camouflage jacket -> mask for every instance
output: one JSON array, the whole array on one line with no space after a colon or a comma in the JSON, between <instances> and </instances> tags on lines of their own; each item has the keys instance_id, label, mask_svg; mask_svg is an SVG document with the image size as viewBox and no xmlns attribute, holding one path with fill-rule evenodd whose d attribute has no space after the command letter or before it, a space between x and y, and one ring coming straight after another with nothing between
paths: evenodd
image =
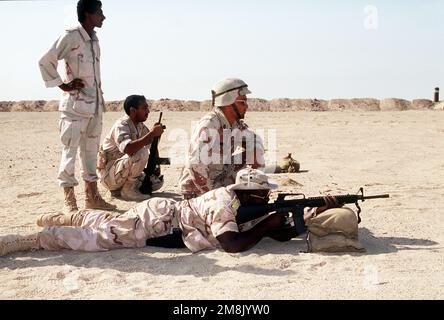
<instances>
[{"instance_id":1,"label":"camouflage jacket","mask_svg":"<svg viewBox=\"0 0 444 320\"><path fill-rule=\"evenodd\" d=\"M101 89L100 64L100 48L98 39L95 32L91 38L82 26L79 26L74 28L70 29L55 42L48 52L43 55L39 62L40 71L46 87L57 87L64 83L68 83L77 78L81 79L85 86L83 89L63 93L59 106L59 111L81 117L90 117L100 114L104 109L104 104L103 93ZM63 81L57 70L58 61L64 60L65 66L65 71L63 77Z\"/></svg>"},{"instance_id":2,"label":"camouflage jacket","mask_svg":"<svg viewBox=\"0 0 444 320\"><path fill-rule=\"evenodd\" d=\"M235 183L236 173L248 164L257 167L257 163L264 164L264 149L262 139L258 136L242 121L231 126L221 110L216 108L204 116L197 124L194 128L192 134L185 165L182 170L181 176L179 182L182 194L192 194L196 196L217 188L226 186ZM247 156L255 151L255 157ZM241 153L245 149L253 152ZM242 143L243 138L246 142Z\"/></svg>"},{"instance_id":3,"label":"camouflage jacket","mask_svg":"<svg viewBox=\"0 0 444 320\"><path fill-rule=\"evenodd\" d=\"M193 199L181 201L176 204L177 211L179 215L179 225L183 232L183 239L185 244L192 252L196 252L206 249L213 249L220 248L220 244L216 238L226 232L240 232L236 220L236 213L240 203L234 192L223 187L212 191Z\"/></svg>"},{"instance_id":4,"label":"camouflage jacket","mask_svg":"<svg viewBox=\"0 0 444 320\"><path fill-rule=\"evenodd\" d=\"M98 159L98 169L105 169L108 163L113 162L125 155L124 150L129 143L142 137L149 133L149 129L142 123L140 123L136 126L129 117L126 115L116 121L105 138L100 148ZM145 148L149 149L150 145L148 144Z\"/></svg>"}]
</instances>

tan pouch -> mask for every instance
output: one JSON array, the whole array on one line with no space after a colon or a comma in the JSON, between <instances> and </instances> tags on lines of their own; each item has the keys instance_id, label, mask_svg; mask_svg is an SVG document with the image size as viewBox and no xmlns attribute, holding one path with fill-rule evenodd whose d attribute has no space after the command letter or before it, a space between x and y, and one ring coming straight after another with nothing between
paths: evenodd
<instances>
[{"instance_id":1,"label":"tan pouch","mask_svg":"<svg viewBox=\"0 0 444 320\"><path fill-rule=\"evenodd\" d=\"M107 158L106 153L101 146L98 153L97 162L97 169L102 170L106 169Z\"/></svg>"},{"instance_id":2,"label":"tan pouch","mask_svg":"<svg viewBox=\"0 0 444 320\"><path fill-rule=\"evenodd\" d=\"M358 237L358 220L354 211L346 207L328 210L306 222L308 230L307 234L308 252L364 252L365 248L360 243Z\"/></svg>"}]
</instances>

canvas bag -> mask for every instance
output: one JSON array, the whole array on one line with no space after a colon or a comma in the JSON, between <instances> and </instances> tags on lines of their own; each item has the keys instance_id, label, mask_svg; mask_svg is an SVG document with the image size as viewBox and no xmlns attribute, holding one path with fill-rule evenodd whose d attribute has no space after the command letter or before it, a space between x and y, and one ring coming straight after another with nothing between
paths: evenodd
<instances>
[{"instance_id":1,"label":"canvas bag","mask_svg":"<svg viewBox=\"0 0 444 320\"><path fill-rule=\"evenodd\" d=\"M338 208L330 209L314 217L306 222L308 230L307 234L308 252L365 252L365 248L360 243L358 237L358 219L354 211L346 207Z\"/></svg>"}]
</instances>

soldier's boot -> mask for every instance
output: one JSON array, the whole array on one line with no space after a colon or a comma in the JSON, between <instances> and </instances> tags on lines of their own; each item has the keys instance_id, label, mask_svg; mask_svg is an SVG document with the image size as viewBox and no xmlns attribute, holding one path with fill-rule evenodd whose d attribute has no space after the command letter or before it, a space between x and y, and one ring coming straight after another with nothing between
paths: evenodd
<instances>
[{"instance_id":1,"label":"soldier's boot","mask_svg":"<svg viewBox=\"0 0 444 320\"><path fill-rule=\"evenodd\" d=\"M70 214L78 211L80 209L78 209L74 191L74 187L65 187L64 190L64 202L63 213L66 214Z\"/></svg>"},{"instance_id":2,"label":"soldier's boot","mask_svg":"<svg viewBox=\"0 0 444 320\"><path fill-rule=\"evenodd\" d=\"M150 195L146 195L141 193L139 189L139 187L140 183L138 179L133 180L128 179L123 186L121 190L121 198L122 200L131 201L143 201L149 199L150 199Z\"/></svg>"},{"instance_id":3,"label":"soldier's boot","mask_svg":"<svg viewBox=\"0 0 444 320\"><path fill-rule=\"evenodd\" d=\"M121 189L117 189L119 190L112 190L108 191L110 192L110 197L113 198L120 198L121 196Z\"/></svg>"},{"instance_id":4,"label":"soldier's boot","mask_svg":"<svg viewBox=\"0 0 444 320\"><path fill-rule=\"evenodd\" d=\"M38 217L37 221L37 225L40 227L44 227L63 226L73 226L72 219L75 214L76 213L72 212L68 214L43 214Z\"/></svg>"},{"instance_id":5,"label":"soldier's boot","mask_svg":"<svg viewBox=\"0 0 444 320\"><path fill-rule=\"evenodd\" d=\"M109 210L113 210L117 208L116 206L109 203L104 200L101 196L98 190L97 186L97 182L86 182L85 180L85 209L90 209Z\"/></svg>"},{"instance_id":6,"label":"soldier's boot","mask_svg":"<svg viewBox=\"0 0 444 320\"><path fill-rule=\"evenodd\" d=\"M0 256L4 256L10 253L18 252L23 251L36 251L42 249L38 242L38 233L28 235L24 236L20 235L9 235L0 237Z\"/></svg>"}]
</instances>

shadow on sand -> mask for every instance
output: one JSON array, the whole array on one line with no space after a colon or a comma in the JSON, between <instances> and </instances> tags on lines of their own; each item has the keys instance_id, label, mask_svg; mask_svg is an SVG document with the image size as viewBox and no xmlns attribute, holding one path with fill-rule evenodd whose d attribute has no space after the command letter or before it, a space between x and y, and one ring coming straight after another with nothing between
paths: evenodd
<instances>
[{"instance_id":1,"label":"shadow on sand","mask_svg":"<svg viewBox=\"0 0 444 320\"><path fill-rule=\"evenodd\" d=\"M146 273L154 275L169 275L173 276L190 275L197 277L210 277L222 272L233 271L266 276L274 276L279 275L283 276L295 274L293 270L285 270L272 265L268 268L262 268L251 264L243 265L238 263L243 258L253 255L261 256L274 255L278 258L280 254L296 256L307 250L306 240L302 237L283 243L268 239L264 239L252 249L243 253L232 255L232 259L228 260L231 266L224 266L218 265L218 259L209 256L220 253L209 251L193 254L187 249L167 249L152 247L147 247L140 249L121 249L97 253L65 251L58 252L42 251L31 253L16 254L1 258L0 267L12 270L27 268L38 268L52 266L69 266L81 268L95 268L105 270L109 269L129 273L133 272ZM315 253L320 255L336 256L347 255L355 257L393 253L403 250L426 250L437 251L443 248L436 246L440 243L431 240L399 237L384 237L376 238L367 228L361 228L359 232L360 240L368 252L360 253ZM158 257L159 253L167 256Z\"/></svg>"}]
</instances>

